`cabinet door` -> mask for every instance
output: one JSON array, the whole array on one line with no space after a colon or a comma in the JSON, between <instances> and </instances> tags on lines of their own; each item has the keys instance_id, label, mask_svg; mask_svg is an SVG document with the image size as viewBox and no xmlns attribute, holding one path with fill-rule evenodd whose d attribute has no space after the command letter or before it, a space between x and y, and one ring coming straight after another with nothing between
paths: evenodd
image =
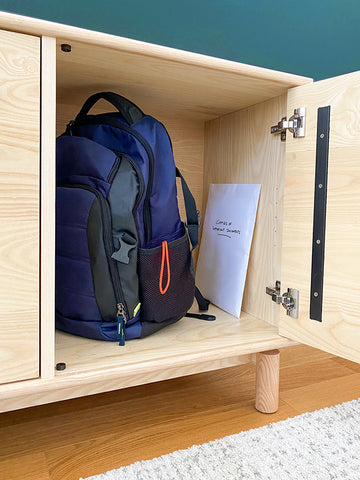
<instances>
[{"instance_id":1,"label":"cabinet door","mask_svg":"<svg viewBox=\"0 0 360 480\"><path fill-rule=\"evenodd\" d=\"M0 383L37 377L39 373L39 152L40 130L40 38L0 30L0 270L0 360L1 366Z\"/></svg>"},{"instance_id":2,"label":"cabinet door","mask_svg":"<svg viewBox=\"0 0 360 480\"><path fill-rule=\"evenodd\" d=\"M281 282L283 290L289 287L299 290L299 319L288 317L283 307L280 316L280 334L360 363L360 72L289 89L287 115L292 115L295 107L306 107L306 137L294 139L291 134L287 134L284 200L284 215ZM330 106L330 118L325 242L313 236L314 191L327 186L320 181L315 183L316 144L327 132L317 131L318 108ZM317 265L312 269L313 248L325 246L323 275L317 258ZM310 301L315 298L322 310L321 321L310 319ZM323 291L317 292L311 285L311 278L316 272L323 281ZM316 220L317 229L322 224L320 215Z\"/></svg>"}]
</instances>

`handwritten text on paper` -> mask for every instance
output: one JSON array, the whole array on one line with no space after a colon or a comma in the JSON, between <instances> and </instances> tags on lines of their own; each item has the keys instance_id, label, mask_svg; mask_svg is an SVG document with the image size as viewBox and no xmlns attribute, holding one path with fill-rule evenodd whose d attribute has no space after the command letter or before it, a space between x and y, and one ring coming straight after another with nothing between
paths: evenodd
<instances>
[{"instance_id":1,"label":"handwritten text on paper","mask_svg":"<svg viewBox=\"0 0 360 480\"><path fill-rule=\"evenodd\" d=\"M213 225L212 226L212 230L218 233L217 234L217 235L224 236L229 238L233 238L233 236L240 235L241 233L240 229L234 228L237 227L233 225L233 222L219 219L217 219L215 224Z\"/></svg>"}]
</instances>

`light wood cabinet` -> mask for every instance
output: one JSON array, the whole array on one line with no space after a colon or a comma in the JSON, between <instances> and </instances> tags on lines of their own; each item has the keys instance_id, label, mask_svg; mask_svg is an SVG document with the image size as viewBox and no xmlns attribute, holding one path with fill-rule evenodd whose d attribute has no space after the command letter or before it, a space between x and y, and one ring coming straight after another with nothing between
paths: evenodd
<instances>
[{"instance_id":1,"label":"light wood cabinet","mask_svg":"<svg viewBox=\"0 0 360 480\"><path fill-rule=\"evenodd\" d=\"M41 200L40 227L32 233L41 246L14 241L14 249L7 248L5 236L1 241L13 259L19 242L30 257L40 259L40 294L35 324L40 326L40 378L30 379L36 373L26 373L21 383L0 375L0 409L4 411L222 368L255 360L257 353L259 376L269 364L268 372L276 377L278 361L273 350L301 341L353 360L360 361L360 323L356 308L359 264L356 249L359 238L358 221L360 172L355 159L360 149L359 134L360 98L359 73L315 83L311 79L66 26L0 12L0 28L19 38L25 34L41 42L41 106L37 105L37 114L41 114L41 136L35 161L41 163L41 183L33 189ZM210 310L217 315L217 321L212 323L186 318L148 338L130 341L122 349L115 343L94 341L54 331L54 298L55 138L75 116L88 95L105 90L118 92L138 104L145 112L157 117L166 125L172 139L176 162L186 178L199 206L204 210L210 183L260 183L262 187L246 284L241 318L237 319L212 306ZM309 315L313 242L313 220L317 131L317 109L331 105L328 192L324 275L323 322L310 320ZM270 133L270 127L299 107L306 107L306 130L304 138L294 138L288 133L285 143ZM291 317L266 294L266 287L274 285L276 280L282 280L282 291L289 287L299 291L299 319ZM27 285L29 262L17 262L23 269L10 269L0 282L11 285L17 275ZM20 307L13 310L19 334L6 342L14 353L18 339L24 335L20 319L23 311ZM276 388L277 380L258 379L259 389ZM266 411L263 400L268 396L258 391L257 407ZM27 207L19 203L15 209L20 219ZM17 180L10 170L8 184L17 188ZM66 362L66 370L59 372L54 368L57 362ZM271 409L276 408L276 392L271 398ZM1 92L1 104L6 103L8 93ZM1 149L8 139L1 136ZM0 212L5 207L1 197Z\"/></svg>"}]
</instances>

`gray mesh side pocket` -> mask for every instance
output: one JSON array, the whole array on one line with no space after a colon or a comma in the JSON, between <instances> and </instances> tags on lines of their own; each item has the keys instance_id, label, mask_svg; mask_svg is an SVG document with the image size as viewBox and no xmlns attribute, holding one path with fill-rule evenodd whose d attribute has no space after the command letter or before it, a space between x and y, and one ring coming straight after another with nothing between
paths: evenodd
<instances>
[{"instance_id":1,"label":"gray mesh side pocket","mask_svg":"<svg viewBox=\"0 0 360 480\"><path fill-rule=\"evenodd\" d=\"M152 322L161 322L176 318L180 319L189 309L192 305L194 299L195 287L194 271L193 267L189 241L186 231L182 237L170 243L164 242L161 246L150 249L139 249L139 273L142 320Z\"/></svg>"}]
</instances>

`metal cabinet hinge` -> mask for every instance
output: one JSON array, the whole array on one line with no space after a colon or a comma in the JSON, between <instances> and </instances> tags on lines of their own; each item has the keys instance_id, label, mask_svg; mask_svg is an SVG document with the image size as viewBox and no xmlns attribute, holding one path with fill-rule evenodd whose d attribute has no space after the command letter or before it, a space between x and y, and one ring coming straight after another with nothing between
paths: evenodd
<instances>
[{"instance_id":1,"label":"metal cabinet hinge","mask_svg":"<svg viewBox=\"0 0 360 480\"><path fill-rule=\"evenodd\" d=\"M288 288L287 292L281 294L281 281L276 281L275 287L266 287L266 293L271 296L273 301L278 304L282 304L286 310L287 314L293 318L298 318L299 293L299 291L294 289Z\"/></svg>"},{"instance_id":2,"label":"metal cabinet hinge","mask_svg":"<svg viewBox=\"0 0 360 480\"><path fill-rule=\"evenodd\" d=\"M286 141L286 131L287 129L292 133L294 138L305 137L305 109L303 106L302 108L298 108L294 110L294 114L288 120L284 116L277 125L271 127L271 134L281 134L281 141Z\"/></svg>"}]
</instances>

